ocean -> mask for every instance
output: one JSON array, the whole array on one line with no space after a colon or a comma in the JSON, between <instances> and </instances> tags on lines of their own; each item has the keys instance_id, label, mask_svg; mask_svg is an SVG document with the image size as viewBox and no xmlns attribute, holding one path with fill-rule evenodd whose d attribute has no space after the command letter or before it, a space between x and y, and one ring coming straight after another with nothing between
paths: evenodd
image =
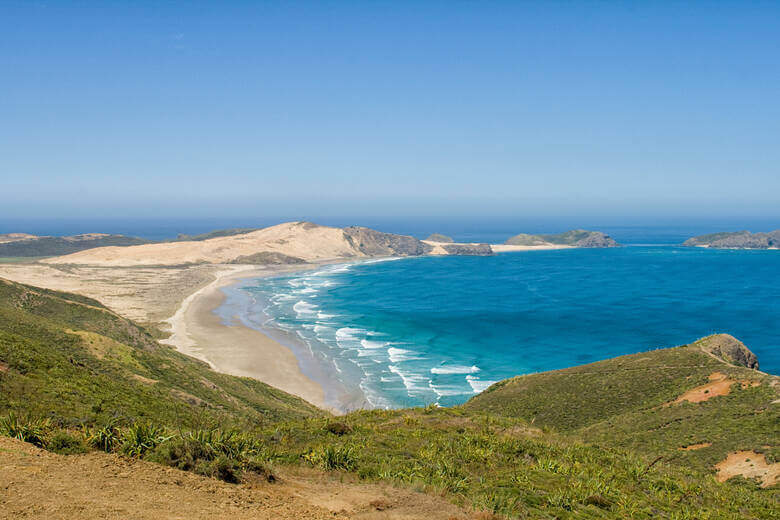
<instances>
[{"instance_id":1,"label":"ocean","mask_svg":"<svg viewBox=\"0 0 780 520\"><path fill-rule=\"evenodd\" d=\"M780 374L780 251L711 250L679 247L690 236L725 230L767 231L780 228L780 219L678 219L654 220L550 218L542 219L485 218L311 218L307 220L334 226L359 225L423 238L434 231L450 235L457 240L499 243L517 232L558 232L578 227L605 231L627 247L507 253L489 257L430 257L340 264L277 278L247 280L226 290L227 299L217 312L227 320L238 315L245 324L263 331L290 347L300 360L302 371L325 386L331 404L338 407L347 394L355 406L396 407L436 404L444 406L460 404L498 380L517 375L567 367L629 353L683 344L712 333L727 332L739 338L758 356L762 371ZM292 219L228 219L3 220L0 231L58 235L91 232L120 233L158 239L231 227L261 227Z\"/></svg>"},{"instance_id":2,"label":"ocean","mask_svg":"<svg viewBox=\"0 0 780 520\"><path fill-rule=\"evenodd\" d=\"M367 406L385 408L438 404L444 406L462 403L494 382L512 376L562 368L641 351L684 344L713 333L724 332L736 336L757 354L763 371L780 372L780 251L712 250L664 245L637 245L611 249L579 249L506 253L490 257L426 257L339 264L292 275L247 281L227 291L224 317L239 315L246 324L266 332L292 347L302 362L303 371L327 386L332 380L365 397Z\"/></svg>"}]
</instances>

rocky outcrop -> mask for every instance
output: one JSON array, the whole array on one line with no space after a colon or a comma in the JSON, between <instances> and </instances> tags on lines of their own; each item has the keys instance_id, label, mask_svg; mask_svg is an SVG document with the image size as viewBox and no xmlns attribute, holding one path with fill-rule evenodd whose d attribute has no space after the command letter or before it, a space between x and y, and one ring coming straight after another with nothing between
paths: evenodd
<instances>
[{"instance_id":1,"label":"rocky outcrop","mask_svg":"<svg viewBox=\"0 0 780 520\"><path fill-rule=\"evenodd\" d=\"M731 249L759 249L780 248L780 229L775 231L764 233L752 233L748 231L727 232L708 234L690 238L683 243L684 246L694 247L696 246L703 247Z\"/></svg>"},{"instance_id":2,"label":"rocky outcrop","mask_svg":"<svg viewBox=\"0 0 780 520\"><path fill-rule=\"evenodd\" d=\"M695 343L704 351L729 363L746 367L752 369L759 370L759 364L756 356L741 342L732 336L727 334L716 334L704 338Z\"/></svg>"},{"instance_id":3,"label":"rocky outcrop","mask_svg":"<svg viewBox=\"0 0 780 520\"><path fill-rule=\"evenodd\" d=\"M616 247L620 245L617 242L603 232L577 229L557 234L545 234L541 235L519 234L512 237L504 243L511 245L533 246L540 245L565 245L573 247L590 248Z\"/></svg>"},{"instance_id":4,"label":"rocky outcrop","mask_svg":"<svg viewBox=\"0 0 780 520\"><path fill-rule=\"evenodd\" d=\"M480 244L446 244L441 246L448 254L452 255L475 256L489 256L494 254L494 253L490 245L486 243Z\"/></svg>"},{"instance_id":5,"label":"rocky outcrop","mask_svg":"<svg viewBox=\"0 0 780 520\"><path fill-rule=\"evenodd\" d=\"M411 236L399 235L382 232L363 227L352 226L343 229L345 239L359 252L368 256L418 256L426 254L432 251L433 247Z\"/></svg>"},{"instance_id":6,"label":"rocky outcrop","mask_svg":"<svg viewBox=\"0 0 780 520\"><path fill-rule=\"evenodd\" d=\"M241 256L229 262L230 264L271 265L286 265L303 264L307 262L300 258L273 251L264 251L253 254Z\"/></svg>"},{"instance_id":7,"label":"rocky outcrop","mask_svg":"<svg viewBox=\"0 0 780 520\"><path fill-rule=\"evenodd\" d=\"M441 243L453 243L454 241L452 238L446 235L435 233L433 233L425 239L427 241Z\"/></svg>"}]
</instances>

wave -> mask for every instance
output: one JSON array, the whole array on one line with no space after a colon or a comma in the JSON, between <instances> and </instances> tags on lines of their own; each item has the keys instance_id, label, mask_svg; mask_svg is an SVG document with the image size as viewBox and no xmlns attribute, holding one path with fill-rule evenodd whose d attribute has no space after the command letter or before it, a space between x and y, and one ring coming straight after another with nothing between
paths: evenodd
<instances>
[{"instance_id":1,"label":"wave","mask_svg":"<svg viewBox=\"0 0 780 520\"><path fill-rule=\"evenodd\" d=\"M300 300L293 306L293 310L300 316L302 314L315 314L315 309L318 309L317 305L312 304L306 301Z\"/></svg>"},{"instance_id":2,"label":"wave","mask_svg":"<svg viewBox=\"0 0 780 520\"><path fill-rule=\"evenodd\" d=\"M399 348L395 347L390 347L387 351L389 356L390 362L395 363L399 363L405 361L416 360L423 359L415 355L417 353L413 351Z\"/></svg>"},{"instance_id":3,"label":"wave","mask_svg":"<svg viewBox=\"0 0 780 520\"><path fill-rule=\"evenodd\" d=\"M442 365L442 366L431 368L430 372L434 374L473 374L481 371L481 369L475 365L470 366L454 365Z\"/></svg>"},{"instance_id":4,"label":"wave","mask_svg":"<svg viewBox=\"0 0 780 520\"><path fill-rule=\"evenodd\" d=\"M335 335L337 340L339 339L346 340L352 340L356 341L359 339L355 334L365 334L367 331L364 329L349 327L342 327L337 330Z\"/></svg>"},{"instance_id":5,"label":"wave","mask_svg":"<svg viewBox=\"0 0 780 520\"><path fill-rule=\"evenodd\" d=\"M389 365L389 370L400 377L407 391L410 395L415 394L429 390L430 381L427 377L412 373L405 372L395 365Z\"/></svg>"},{"instance_id":6,"label":"wave","mask_svg":"<svg viewBox=\"0 0 780 520\"><path fill-rule=\"evenodd\" d=\"M429 387L436 393L437 397L442 397L462 395L472 393L464 388L450 385L436 385L429 381Z\"/></svg>"},{"instance_id":7,"label":"wave","mask_svg":"<svg viewBox=\"0 0 780 520\"><path fill-rule=\"evenodd\" d=\"M480 380L474 376L468 375L466 379L475 394L482 392L497 382L498 381L486 380Z\"/></svg>"},{"instance_id":8,"label":"wave","mask_svg":"<svg viewBox=\"0 0 780 520\"><path fill-rule=\"evenodd\" d=\"M359 343L366 349L380 349L385 347L390 344L387 342L375 341L364 339Z\"/></svg>"}]
</instances>

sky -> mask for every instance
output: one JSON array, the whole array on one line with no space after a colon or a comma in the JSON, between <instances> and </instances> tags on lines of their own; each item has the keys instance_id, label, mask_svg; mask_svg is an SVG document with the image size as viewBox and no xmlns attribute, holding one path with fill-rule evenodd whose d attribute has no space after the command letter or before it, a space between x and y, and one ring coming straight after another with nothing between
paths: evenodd
<instances>
[{"instance_id":1,"label":"sky","mask_svg":"<svg viewBox=\"0 0 780 520\"><path fill-rule=\"evenodd\" d=\"M0 218L59 217L343 215L514 216L545 215L695 217L739 215L780 218L780 2L391 1L245 2L0 1Z\"/></svg>"}]
</instances>

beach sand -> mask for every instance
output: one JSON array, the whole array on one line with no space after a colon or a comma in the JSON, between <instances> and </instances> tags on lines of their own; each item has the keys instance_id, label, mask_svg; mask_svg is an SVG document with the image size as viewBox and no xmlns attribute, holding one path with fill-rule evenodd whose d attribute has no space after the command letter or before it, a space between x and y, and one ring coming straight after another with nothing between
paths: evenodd
<instances>
[{"instance_id":1,"label":"beach sand","mask_svg":"<svg viewBox=\"0 0 780 520\"><path fill-rule=\"evenodd\" d=\"M171 328L171 337L160 342L174 346L180 352L206 362L216 371L237 376L250 377L302 398L318 407L326 408L324 388L301 372L299 361L292 350L259 331L245 326L234 320L229 324L224 324L222 318L213 312L224 302L226 297L222 289L243 279L263 277L315 267L310 265L291 268L262 268L243 266L218 272L216 280L187 297L174 315L167 322Z\"/></svg>"}]
</instances>

